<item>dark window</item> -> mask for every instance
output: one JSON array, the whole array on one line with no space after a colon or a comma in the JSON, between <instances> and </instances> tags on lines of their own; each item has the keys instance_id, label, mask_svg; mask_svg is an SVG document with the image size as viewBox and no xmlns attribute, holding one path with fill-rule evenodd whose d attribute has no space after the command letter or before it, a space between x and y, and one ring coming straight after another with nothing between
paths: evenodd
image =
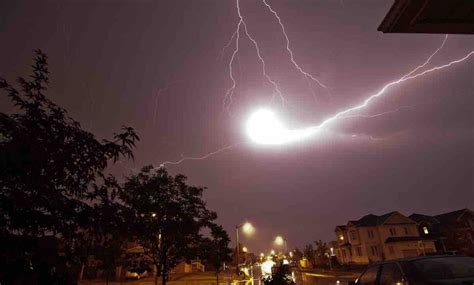
<instances>
[{"instance_id":1,"label":"dark window","mask_svg":"<svg viewBox=\"0 0 474 285\"><path fill-rule=\"evenodd\" d=\"M380 280L380 285L395 285L399 284L403 282L403 276L401 271L399 267L396 263L391 263L387 264L384 264L381 271Z\"/></svg>"},{"instance_id":2,"label":"dark window","mask_svg":"<svg viewBox=\"0 0 474 285\"><path fill-rule=\"evenodd\" d=\"M390 228L390 233L392 236L396 236L397 235L396 230L395 228Z\"/></svg>"},{"instance_id":3,"label":"dark window","mask_svg":"<svg viewBox=\"0 0 474 285\"><path fill-rule=\"evenodd\" d=\"M367 269L358 280L357 284L366 285L375 285L376 283L379 266L374 266Z\"/></svg>"},{"instance_id":4,"label":"dark window","mask_svg":"<svg viewBox=\"0 0 474 285\"><path fill-rule=\"evenodd\" d=\"M370 246L371 250L373 256L378 256L378 251L376 246L372 246L371 247Z\"/></svg>"},{"instance_id":5,"label":"dark window","mask_svg":"<svg viewBox=\"0 0 474 285\"><path fill-rule=\"evenodd\" d=\"M357 236L356 238L356 233L354 232L350 232L351 238L352 240L356 240Z\"/></svg>"},{"instance_id":6,"label":"dark window","mask_svg":"<svg viewBox=\"0 0 474 285\"><path fill-rule=\"evenodd\" d=\"M356 247L356 251L358 256L362 256L362 252L361 247Z\"/></svg>"},{"instance_id":7,"label":"dark window","mask_svg":"<svg viewBox=\"0 0 474 285\"><path fill-rule=\"evenodd\" d=\"M405 234L408 235L410 234L409 228L408 227L404 227Z\"/></svg>"},{"instance_id":8,"label":"dark window","mask_svg":"<svg viewBox=\"0 0 474 285\"><path fill-rule=\"evenodd\" d=\"M368 237L372 239L374 238L374 234L372 230L368 230Z\"/></svg>"}]
</instances>

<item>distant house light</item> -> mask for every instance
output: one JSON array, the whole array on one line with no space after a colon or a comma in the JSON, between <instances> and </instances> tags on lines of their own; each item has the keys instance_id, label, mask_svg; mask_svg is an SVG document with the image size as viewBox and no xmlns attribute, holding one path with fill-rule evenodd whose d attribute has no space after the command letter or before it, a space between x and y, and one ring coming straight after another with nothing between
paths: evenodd
<instances>
[{"instance_id":1,"label":"distant house light","mask_svg":"<svg viewBox=\"0 0 474 285\"><path fill-rule=\"evenodd\" d=\"M423 230L424 234L429 234L429 231L427 227L423 227Z\"/></svg>"},{"instance_id":2,"label":"distant house light","mask_svg":"<svg viewBox=\"0 0 474 285\"><path fill-rule=\"evenodd\" d=\"M339 238L340 240L344 240L344 236L342 234Z\"/></svg>"}]
</instances>

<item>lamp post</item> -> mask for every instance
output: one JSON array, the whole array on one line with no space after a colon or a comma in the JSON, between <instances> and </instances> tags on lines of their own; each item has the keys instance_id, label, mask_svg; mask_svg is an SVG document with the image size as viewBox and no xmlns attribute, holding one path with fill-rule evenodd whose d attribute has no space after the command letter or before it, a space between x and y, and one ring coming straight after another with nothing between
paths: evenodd
<instances>
[{"instance_id":1,"label":"lamp post","mask_svg":"<svg viewBox=\"0 0 474 285\"><path fill-rule=\"evenodd\" d=\"M246 234L251 234L254 230L254 228L251 223L247 222L244 223L239 225L236 225L236 255L237 259L236 266L236 272L238 276L240 274L239 267L240 258L239 254L240 250L239 245L240 244L239 239L239 229L242 228L242 231Z\"/></svg>"}]
</instances>

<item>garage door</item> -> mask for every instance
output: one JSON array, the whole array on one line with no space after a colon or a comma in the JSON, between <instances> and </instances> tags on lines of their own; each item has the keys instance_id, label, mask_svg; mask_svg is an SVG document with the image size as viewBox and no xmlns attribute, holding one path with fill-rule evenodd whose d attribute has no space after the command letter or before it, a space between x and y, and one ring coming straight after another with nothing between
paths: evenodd
<instances>
[{"instance_id":1,"label":"garage door","mask_svg":"<svg viewBox=\"0 0 474 285\"><path fill-rule=\"evenodd\" d=\"M408 250L402 250L403 257L414 257L418 256L418 253L416 249L410 249Z\"/></svg>"}]
</instances>

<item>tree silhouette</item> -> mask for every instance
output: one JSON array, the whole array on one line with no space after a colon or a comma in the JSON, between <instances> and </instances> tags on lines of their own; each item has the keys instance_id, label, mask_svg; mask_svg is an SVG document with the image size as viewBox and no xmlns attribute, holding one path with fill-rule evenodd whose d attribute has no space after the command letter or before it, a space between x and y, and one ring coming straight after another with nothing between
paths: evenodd
<instances>
[{"instance_id":1,"label":"tree silhouette","mask_svg":"<svg viewBox=\"0 0 474 285\"><path fill-rule=\"evenodd\" d=\"M329 250L327 244L321 240L318 240L314 242L315 244L315 257L317 264L321 265L325 265L327 264L329 260L327 255Z\"/></svg>"},{"instance_id":2,"label":"tree silhouette","mask_svg":"<svg viewBox=\"0 0 474 285\"><path fill-rule=\"evenodd\" d=\"M204 238L201 253L201 257L212 265L215 271L216 277L216 284L219 285L219 274L221 271L222 267L225 262L229 262L233 259L231 257L232 251L229 247L230 239L226 231L220 225L212 224L210 225L211 233L211 238Z\"/></svg>"},{"instance_id":3,"label":"tree silhouette","mask_svg":"<svg viewBox=\"0 0 474 285\"><path fill-rule=\"evenodd\" d=\"M78 255L69 251L81 248L77 243L82 240L81 235L87 234L103 225L97 219L97 213L105 209L104 201L117 194L118 185L112 176L106 175L105 171L110 162L116 162L122 157L133 158L132 150L138 137L133 128L123 127L121 133L115 133L112 140L97 140L93 134L82 129L79 123L70 117L65 110L45 96L49 83L49 74L46 54L37 49L30 79L18 78L19 90L0 77L0 89L5 91L15 109L12 113L0 113L0 221L1 227L0 234L2 239L34 240L49 236L60 238L65 245L67 263L73 262ZM16 260L32 258L33 253L20 250L14 253ZM1 245L0 259L9 260L11 251L5 249L6 245ZM116 211L109 207L109 211Z\"/></svg>"},{"instance_id":4,"label":"tree silhouette","mask_svg":"<svg viewBox=\"0 0 474 285\"><path fill-rule=\"evenodd\" d=\"M309 244L305 246L303 252L304 256L312 263L313 266L315 263L315 253L316 253L312 244Z\"/></svg>"},{"instance_id":5,"label":"tree silhouette","mask_svg":"<svg viewBox=\"0 0 474 285\"><path fill-rule=\"evenodd\" d=\"M158 282L156 276L161 275L162 279L162 284L166 284L168 271L183 260L189 260L196 257L202 241L201 229L210 225L211 221L217 218L216 213L209 211L202 199L203 188L199 187L187 186L185 175L170 176L164 168L155 169L151 165L143 168L139 174L129 177L123 188L121 198L128 208L133 221L131 232L141 245L157 269L154 283Z\"/></svg>"}]
</instances>

